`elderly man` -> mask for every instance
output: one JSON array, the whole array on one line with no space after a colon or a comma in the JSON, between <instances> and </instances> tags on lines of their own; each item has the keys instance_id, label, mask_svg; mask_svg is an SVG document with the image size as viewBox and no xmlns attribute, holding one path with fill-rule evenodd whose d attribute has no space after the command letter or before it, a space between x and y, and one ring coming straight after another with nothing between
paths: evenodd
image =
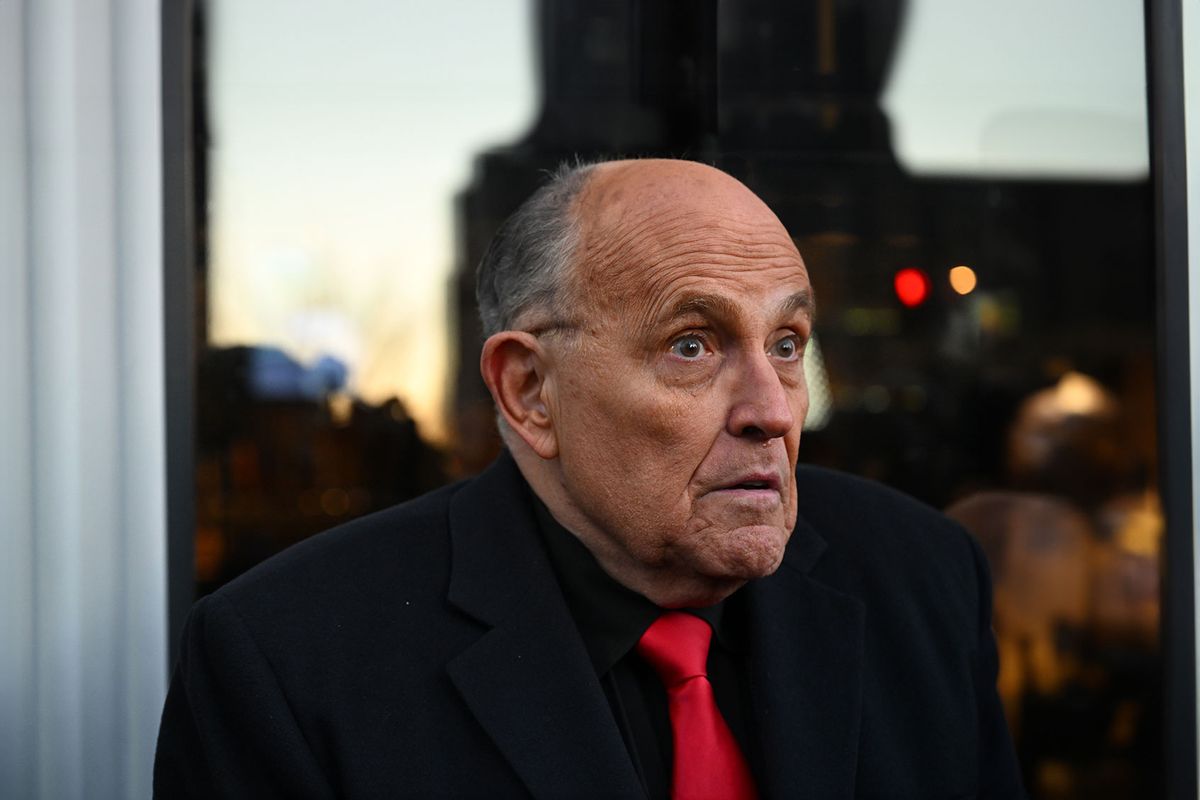
<instances>
[{"instance_id":1,"label":"elderly man","mask_svg":"<svg viewBox=\"0 0 1200 800\"><path fill-rule=\"evenodd\" d=\"M807 398L802 360L815 313L806 266L779 220L748 188L716 169L685 161L640 160L579 167L559 173L504 224L480 266L478 292L486 334L480 368L494 399L507 451L481 476L303 542L200 602L192 613L164 714L154 778L160 796L333 797L1020 797L1020 782L995 688L996 654L990 627L990 589L981 552L962 530L939 515L880 486L796 464Z\"/></svg>"}]
</instances>

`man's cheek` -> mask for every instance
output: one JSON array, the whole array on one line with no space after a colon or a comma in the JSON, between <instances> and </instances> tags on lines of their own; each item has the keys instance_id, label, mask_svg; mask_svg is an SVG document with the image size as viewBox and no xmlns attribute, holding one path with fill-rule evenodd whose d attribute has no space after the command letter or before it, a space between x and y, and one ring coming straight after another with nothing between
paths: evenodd
<instances>
[{"instance_id":1,"label":"man's cheek","mask_svg":"<svg viewBox=\"0 0 1200 800\"><path fill-rule=\"evenodd\" d=\"M628 392L620 409L615 412L644 436L650 437L659 442L679 445L691 442L711 441L723 427L724 421L719 410L711 408L709 403L688 393L667 390L660 386Z\"/></svg>"}]
</instances>

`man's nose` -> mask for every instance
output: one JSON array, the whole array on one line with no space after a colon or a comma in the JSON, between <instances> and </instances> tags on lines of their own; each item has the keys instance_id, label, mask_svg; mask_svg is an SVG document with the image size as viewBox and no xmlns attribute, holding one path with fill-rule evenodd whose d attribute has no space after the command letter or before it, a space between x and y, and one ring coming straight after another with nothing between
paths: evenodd
<instances>
[{"instance_id":1,"label":"man's nose","mask_svg":"<svg viewBox=\"0 0 1200 800\"><path fill-rule=\"evenodd\" d=\"M767 354L760 353L745 356L732 378L733 403L728 419L728 431L732 436L753 438L764 441L782 437L794 427L795 421L788 391Z\"/></svg>"}]
</instances>

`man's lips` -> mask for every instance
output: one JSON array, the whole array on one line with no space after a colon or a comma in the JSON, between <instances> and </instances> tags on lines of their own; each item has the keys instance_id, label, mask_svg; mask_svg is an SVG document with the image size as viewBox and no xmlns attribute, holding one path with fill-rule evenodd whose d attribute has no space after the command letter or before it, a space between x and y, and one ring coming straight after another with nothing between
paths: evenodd
<instances>
[{"instance_id":1,"label":"man's lips","mask_svg":"<svg viewBox=\"0 0 1200 800\"><path fill-rule=\"evenodd\" d=\"M781 481L777 473L754 472L739 476L732 480L716 487L713 491L763 491L780 492L781 486Z\"/></svg>"}]
</instances>

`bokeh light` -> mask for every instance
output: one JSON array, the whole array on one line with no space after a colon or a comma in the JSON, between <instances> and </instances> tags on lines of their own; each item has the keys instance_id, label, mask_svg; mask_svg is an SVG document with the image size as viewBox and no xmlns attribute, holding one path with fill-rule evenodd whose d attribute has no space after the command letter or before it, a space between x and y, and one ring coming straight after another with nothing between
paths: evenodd
<instances>
[{"instance_id":1,"label":"bokeh light","mask_svg":"<svg viewBox=\"0 0 1200 800\"><path fill-rule=\"evenodd\" d=\"M977 287L977 277L975 272L969 267L964 265L960 265L952 268L949 272L949 281L953 290L960 295L966 295L971 293Z\"/></svg>"},{"instance_id":2,"label":"bokeh light","mask_svg":"<svg viewBox=\"0 0 1200 800\"><path fill-rule=\"evenodd\" d=\"M907 307L915 307L923 303L928 298L930 287L930 281L924 272L915 268L906 268L898 271L894 277L894 290L901 303Z\"/></svg>"}]
</instances>

